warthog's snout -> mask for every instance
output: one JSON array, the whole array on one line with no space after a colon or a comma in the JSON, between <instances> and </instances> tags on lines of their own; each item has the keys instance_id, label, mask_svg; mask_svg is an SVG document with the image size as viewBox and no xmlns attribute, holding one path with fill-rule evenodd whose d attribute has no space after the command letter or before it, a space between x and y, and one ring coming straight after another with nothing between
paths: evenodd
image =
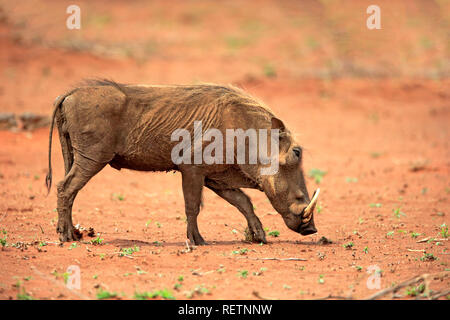
<instances>
[{"instance_id":1,"label":"warthog's snout","mask_svg":"<svg viewBox=\"0 0 450 320\"><path fill-rule=\"evenodd\" d=\"M317 229L316 229L313 221L310 221L312 222L306 225L304 224L300 225L298 232L299 233L304 236L310 235L316 233L317 233Z\"/></svg>"}]
</instances>

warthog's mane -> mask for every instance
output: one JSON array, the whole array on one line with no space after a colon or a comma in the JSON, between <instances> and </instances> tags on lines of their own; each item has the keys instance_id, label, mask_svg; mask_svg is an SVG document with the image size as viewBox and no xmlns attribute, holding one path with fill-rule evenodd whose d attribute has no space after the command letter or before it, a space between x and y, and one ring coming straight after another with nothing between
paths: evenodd
<instances>
[{"instance_id":1,"label":"warthog's mane","mask_svg":"<svg viewBox=\"0 0 450 320\"><path fill-rule=\"evenodd\" d=\"M171 97L175 102L178 98L183 99L189 94L191 102L195 103L197 99L200 104L202 102L205 96L217 96L217 104L226 105L239 105L253 109L266 112L273 116L273 112L265 103L237 87L229 84L227 85L221 85L210 83L204 83L189 85L158 85L136 84L129 84L119 83L110 79L84 79L79 85L79 87L92 86L110 86L115 88L124 94L127 98L142 99L148 94L148 88L176 88L180 89L173 92Z\"/></svg>"}]
</instances>

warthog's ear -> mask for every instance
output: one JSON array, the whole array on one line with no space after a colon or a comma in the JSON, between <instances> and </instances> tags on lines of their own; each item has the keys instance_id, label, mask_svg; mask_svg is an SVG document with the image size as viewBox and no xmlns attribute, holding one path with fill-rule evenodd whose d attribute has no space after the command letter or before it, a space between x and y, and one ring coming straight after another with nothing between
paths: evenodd
<instances>
[{"instance_id":1,"label":"warthog's ear","mask_svg":"<svg viewBox=\"0 0 450 320\"><path fill-rule=\"evenodd\" d=\"M291 142L290 135L289 131L286 128L284 124L280 119L274 117L271 119L272 129L279 129L279 157L280 165L281 165L285 164L286 160L286 154L288 151L290 147Z\"/></svg>"},{"instance_id":2,"label":"warthog's ear","mask_svg":"<svg viewBox=\"0 0 450 320\"><path fill-rule=\"evenodd\" d=\"M279 129L280 133L283 132L285 132L286 129L284 124L280 119L273 117L272 117L271 121L271 125L272 129Z\"/></svg>"}]
</instances>

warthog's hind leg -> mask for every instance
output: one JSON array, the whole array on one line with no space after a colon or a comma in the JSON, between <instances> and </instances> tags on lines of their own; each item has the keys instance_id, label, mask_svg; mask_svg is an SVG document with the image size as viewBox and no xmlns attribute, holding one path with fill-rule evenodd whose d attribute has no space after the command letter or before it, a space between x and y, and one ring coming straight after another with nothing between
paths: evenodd
<instances>
[{"instance_id":1,"label":"warthog's hind leg","mask_svg":"<svg viewBox=\"0 0 450 320\"><path fill-rule=\"evenodd\" d=\"M68 173L63 180L58 183L57 188L57 195L58 199L57 203L58 217L58 222L56 231L59 235L59 239L61 242L74 241L79 240L79 236L74 231L72 219L72 208L74 200L79 190L97 173L105 166L93 161L84 161L84 158L81 166L76 160Z\"/></svg>"},{"instance_id":2,"label":"warthog's hind leg","mask_svg":"<svg viewBox=\"0 0 450 320\"><path fill-rule=\"evenodd\" d=\"M191 243L198 245L205 245L206 243L202 237L199 232L197 223L197 219L200 209L202 198L202 191L204 183L204 176L199 172L198 168L190 166L192 167L187 167L180 170L182 174L182 185L185 203L185 210L187 218L187 236Z\"/></svg>"},{"instance_id":3,"label":"warthog's hind leg","mask_svg":"<svg viewBox=\"0 0 450 320\"><path fill-rule=\"evenodd\" d=\"M261 243L267 243L266 239L265 232L259 219L254 213L253 206L250 199L242 190L238 189L216 189L212 187L206 183L206 186L238 209L246 218L251 239L251 241Z\"/></svg>"}]
</instances>

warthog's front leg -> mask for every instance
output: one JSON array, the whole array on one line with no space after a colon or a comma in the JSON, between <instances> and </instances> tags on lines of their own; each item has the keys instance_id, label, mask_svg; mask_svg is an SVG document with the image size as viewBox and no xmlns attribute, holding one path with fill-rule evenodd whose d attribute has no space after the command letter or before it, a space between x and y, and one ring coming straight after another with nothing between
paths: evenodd
<instances>
[{"instance_id":1,"label":"warthog's front leg","mask_svg":"<svg viewBox=\"0 0 450 320\"><path fill-rule=\"evenodd\" d=\"M204 183L204 177L198 168L191 166L180 169L182 175L182 185L185 203L185 210L187 218L187 236L191 243L198 245L205 245L206 243L199 232L197 222L197 216L199 214L202 196L202 191Z\"/></svg>"},{"instance_id":2,"label":"warthog's front leg","mask_svg":"<svg viewBox=\"0 0 450 320\"><path fill-rule=\"evenodd\" d=\"M265 233L261 223L257 216L255 215L252 204L249 197L245 193L239 189L226 189L222 190L213 188L207 184L207 187L214 191L214 192L234 206L244 215L247 221L248 225L249 232L251 237L251 241L261 243L259 242L267 243Z\"/></svg>"}]
</instances>

